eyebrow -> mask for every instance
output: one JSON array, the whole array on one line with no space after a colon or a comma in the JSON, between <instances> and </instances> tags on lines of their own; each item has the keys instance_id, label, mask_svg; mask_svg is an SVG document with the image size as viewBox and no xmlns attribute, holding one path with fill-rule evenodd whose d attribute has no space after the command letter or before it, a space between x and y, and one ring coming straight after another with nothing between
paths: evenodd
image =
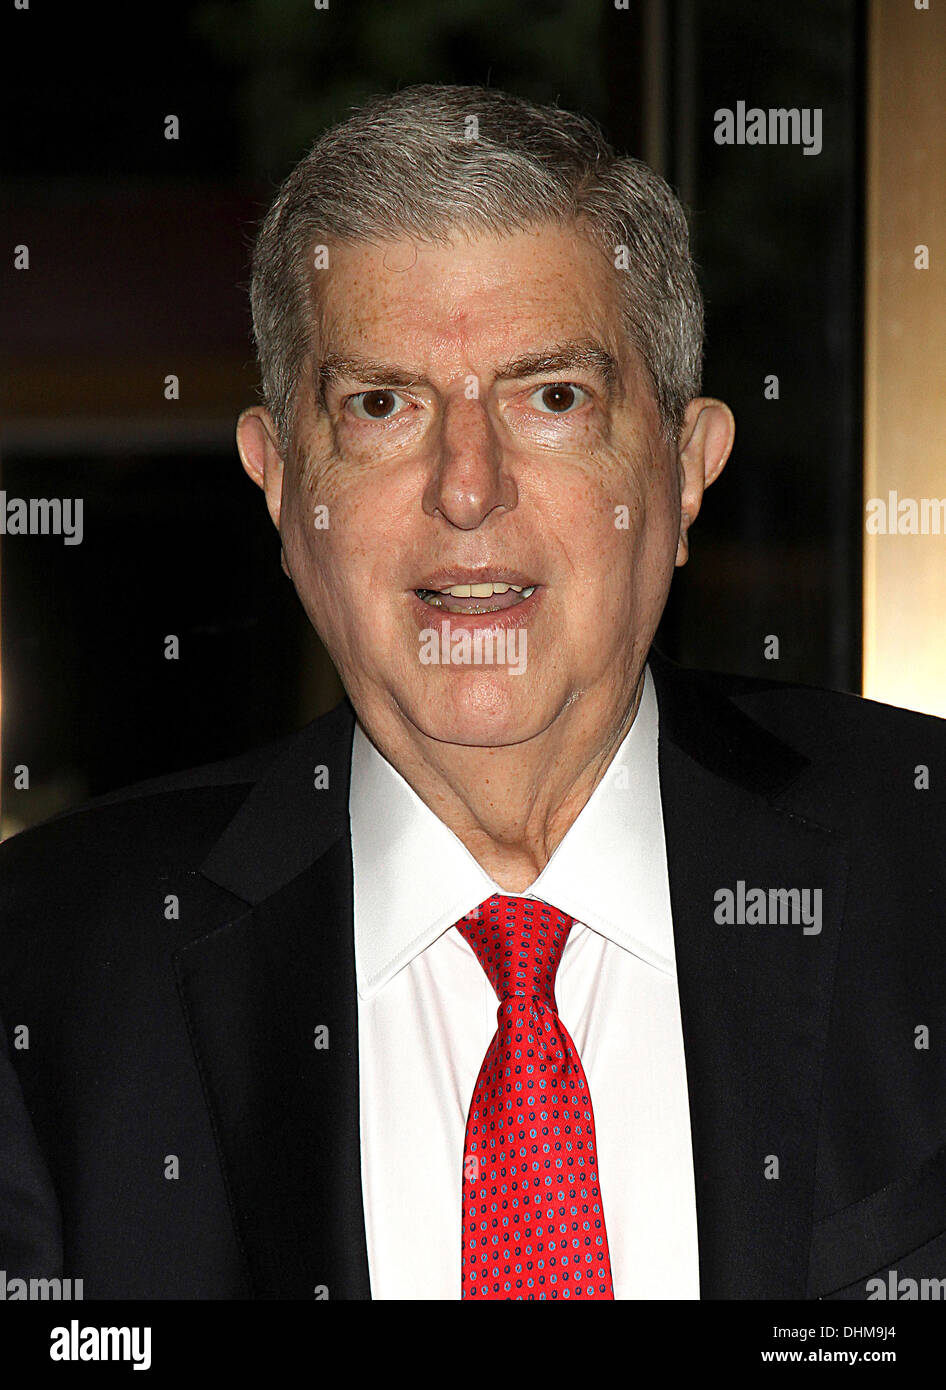
<instances>
[{"instance_id":1,"label":"eyebrow","mask_svg":"<svg viewBox=\"0 0 946 1390\"><path fill-rule=\"evenodd\" d=\"M500 367L495 376L495 380L521 379L575 368L592 372L602 380L610 392L617 383L619 376L618 365L613 355L601 345L591 340L578 340L560 344L515 358Z\"/></svg>"},{"instance_id":2,"label":"eyebrow","mask_svg":"<svg viewBox=\"0 0 946 1390\"><path fill-rule=\"evenodd\" d=\"M609 394L619 381L619 369L616 359L606 348L592 340L582 339L552 345L507 361L499 366L494 375L494 380L517 380L576 368L594 373L602 380ZM342 379L350 379L371 386L409 387L425 380L423 368L410 369L362 356L328 353L318 366L319 399L324 409L326 388Z\"/></svg>"}]
</instances>

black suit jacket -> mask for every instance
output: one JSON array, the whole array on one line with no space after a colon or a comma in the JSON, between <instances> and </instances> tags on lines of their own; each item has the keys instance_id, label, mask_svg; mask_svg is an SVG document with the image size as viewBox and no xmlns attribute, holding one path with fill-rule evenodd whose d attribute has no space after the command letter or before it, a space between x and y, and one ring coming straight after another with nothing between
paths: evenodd
<instances>
[{"instance_id":1,"label":"black suit jacket","mask_svg":"<svg viewBox=\"0 0 946 1390\"><path fill-rule=\"evenodd\" d=\"M85 1297L312 1299L321 1288L333 1299L370 1298L360 1174L357 1025L348 795L353 714L346 703L302 730L251 754L114 793L9 840L0 848L0 1005L8 1056L0 1061L0 1267L13 1273L83 1278ZM651 652L660 718L659 762L692 1128L702 1298L866 1298L868 1276L946 1277L946 967L944 963L946 723L916 714L812 688L684 671ZM822 930L806 934L801 925L719 925L716 892L746 886L822 890ZM929 789L917 788L917 767L929 768ZM328 1048L314 1046L317 1027L328 1027ZM329 768L328 788L316 789L318 766Z\"/></svg>"}]
</instances>

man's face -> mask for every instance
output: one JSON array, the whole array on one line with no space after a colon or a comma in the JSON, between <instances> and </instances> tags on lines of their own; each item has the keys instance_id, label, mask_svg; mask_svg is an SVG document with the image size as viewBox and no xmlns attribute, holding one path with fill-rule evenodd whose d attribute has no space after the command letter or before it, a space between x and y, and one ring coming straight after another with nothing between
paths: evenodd
<instances>
[{"instance_id":1,"label":"man's face","mask_svg":"<svg viewBox=\"0 0 946 1390\"><path fill-rule=\"evenodd\" d=\"M311 376L300 383L299 461L286 464L278 519L286 563L303 604L368 730L401 720L430 739L481 747L514 744L536 737L571 710L613 729L627 713L668 591L680 534L680 477L675 451L662 440L650 379L622 328L616 271L577 230L547 227L532 233L456 240L448 249L401 242L331 248L329 270L318 271L319 313ZM504 631L506 664L476 660L475 633ZM454 586L492 584L518 586L468 596L443 593ZM472 660L463 662L461 630L469 631Z\"/></svg>"}]
</instances>

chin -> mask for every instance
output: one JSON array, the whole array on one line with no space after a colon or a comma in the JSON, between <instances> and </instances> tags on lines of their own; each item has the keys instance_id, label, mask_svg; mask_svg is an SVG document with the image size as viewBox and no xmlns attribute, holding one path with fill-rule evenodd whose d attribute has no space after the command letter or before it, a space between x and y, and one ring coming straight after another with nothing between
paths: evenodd
<instances>
[{"instance_id":1,"label":"chin","mask_svg":"<svg viewBox=\"0 0 946 1390\"><path fill-rule=\"evenodd\" d=\"M541 732L552 719L545 709L547 698L539 703L536 698L536 682L527 674L515 676L505 673L493 674L480 672L438 672L437 687L418 695L404 706L405 713L422 733L437 741L475 747L498 747L523 742Z\"/></svg>"}]
</instances>

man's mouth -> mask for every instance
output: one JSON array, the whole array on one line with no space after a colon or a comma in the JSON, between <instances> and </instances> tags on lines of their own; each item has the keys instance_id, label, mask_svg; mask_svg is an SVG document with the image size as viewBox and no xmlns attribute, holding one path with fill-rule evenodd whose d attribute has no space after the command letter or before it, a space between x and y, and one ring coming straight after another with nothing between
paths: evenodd
<instances>
[{"instance_id":1,"label":"man's mouth","mask_svg":"<svg viewBox=\"0 0 946 1390\"><path fill-rule=\"evenodd\" d=\"M532 595L538 585L527 582L516 582L506 579L484 580L461 580L455 583L415 588L416 595L430 606L448 612L468 614L481 614L505 610L516 606Z\"/></svg>"}]
</instances>

